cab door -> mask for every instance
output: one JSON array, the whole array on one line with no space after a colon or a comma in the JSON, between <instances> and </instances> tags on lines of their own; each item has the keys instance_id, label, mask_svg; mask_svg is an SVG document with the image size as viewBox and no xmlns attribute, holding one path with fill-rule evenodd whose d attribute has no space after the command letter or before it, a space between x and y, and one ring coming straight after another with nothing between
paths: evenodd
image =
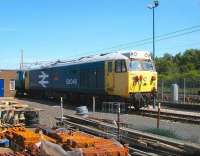
<instances>
[{"instance_id":1,"label":"cab door","mask_svg":"<svg viewBox=\"0 0 200 156\"><path fill-rule=\"evenodd\" d=\"M115 85L114 91L114 95L117 95L123 97L128 97L128 82L129 84L128 77L128 72L126 62L126 60L115 60L115 71L114 78L115 76L114 87Z\"/></svg>"},{"instance_id":2,"label":"cab door","mask_svg":"<svg viewBox=\"0 0 200 156\"><path fill-rule=\"evenodd\" d=\"M112 95L114 91L114 65L113 61L106 61L105 66L105 76L106 82L105 80L106 84L104 85L106 85L106 89L107 93Z\"/></svg>"}]
</instances>

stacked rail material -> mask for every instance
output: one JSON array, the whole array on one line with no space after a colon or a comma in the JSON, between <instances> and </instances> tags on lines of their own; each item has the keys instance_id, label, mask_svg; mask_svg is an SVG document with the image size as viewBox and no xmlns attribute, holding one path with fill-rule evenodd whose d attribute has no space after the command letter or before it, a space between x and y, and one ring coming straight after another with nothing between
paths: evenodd
<instances>
[{"instance_id":1,"label":"stacked rail material","mask_svg":"<svg viewBox=\"0 0 200 156\"><path fill-rule=\"evenodd\" d=\"M7 153L0 153L0 156L32 156L30 154L23 152L15 152L11 153L13 152L9 152Z\"/></svg>"},{"instance_id":2,"label":"stacked rail material","mask_svg":"<svg viewBox=\"0 0 200 156\"><path fill-rule=\"evenodd\" d=\"M3 139L5 137L4 133L2 129L0 129L0 139Z\"/></svg>"},{"instance_id":3,"label":"stacked rail material","mask_svg":"<svg viewBox=\"0 0 200 156\"><path fill-rule=\"evenodd\" d=\"M146 150L149 152L155 153L161 155L167 155L165 156L172 155L192 155L190 156L196 155L194 154L199 155L200 151L200 145L198 144L188 142L170 138L165 137L139 131L127 128L120 128L120 138L122 142L129 144L135 151L135 148L141 150ZM86 119L71 115L65 115L66 119L64 121L65 124L73 126L76 128L78 128L83 131L97 135L113 137L117 137L113 133L117 131L117 128L113 125L102 122L98 122L90 119ZM103 131L107 129L107 132Z\"/></svg>"},{"instance_id":4,"label":"stacked rail material","mask_svg":"<svg viewBox=\"0 0 200 156\"><path fill-rule=\"evenodd\" d=\"M124 148L124 147L114 142L112 141L114 140L109 140L103 139L105 140L100 140L94 144L94 147L84 148L82 148L83 154L86 156L94 156L98 155L103 156L107 155L118 156L123 156L128 155L128 148Z\"/></svg>"},{"instance_id":5,"label":"stacked rail material","mask_svg":"<svg viewBox=\"0 0 200 156\"><path fill-rule=\"evenodd\" d=\"M29 148L30 148L35 144L41 141L41 140L45 140L55 143L55 140L47 136L38 134L33 132L32 131L22 127L13 127L15 128L10 128L5 132L5 136L12 142L23 150Z\"/></svg>"},{"instance_id":6,"label":"stacked rail material","mask_svg":"<svg viewBox=\"0 0 200 156\"><path fill-rule=\"evenodd\" d=\"M128 148L123 146L119 143L113 140L101 138L102 137L97 137L84 133L77 131L64 131L60 132L56 132L54 133L52 132L47 134L57 140L57 143L61 144L65 150L71 150L73 151L77 149L81 149L83 155L86 156L97 156L95 155L102 156L128 156Z\"/></svg>"},{"instance_id":7,"label":"stacked rail material","mask_svg":"<svg viewBox=\"0 0 200 156\"><path fill-rule=\"evenodd\" d=\"M67 143L65 144L73 148L85 148L94 146L95 142L100 138L90 136L82 133L80 132L60 132L62 133L58 133L59 139L61 143Z\"/></svg>"},{"instance_id":8,"label":"stacked rail material","mask_svg":"<svg viewBox=\"0 0 200 156\"><path fill-rule=\"evenodd\" d=\"M69 146L73 148L81 148L84 155L87 156L94 156L98 155L100 156L109 155L116 156L114 155L120 156L124 156L128 155L128 149L117 143L113 140L100 138L101 137L94 137L80 132L76 132L74 133L70 133L70 136L68 133L65 137L66 141L64 144L64 146Z\"/></svg>"},{"instance_id":9,"label":"stacked rail material","mask_svg":"<svg viewBox=\"0 0 200 156\"><path fill-rule=\"evenodd\" d=\"M29 156L29 154L33 156L37 156L40 151L39 147L41 146L42 142L44 142L47 144L54 144L53 148L54 147L56 143L59 148L64 150L65 149L68 153L72 152L81 151L81 155L88 156L97 156L95 155L102 156L128 156L128 148L123 146L119 143L116 141L109 139L105 139L100 137L96 137L79 131L75 131L67 130L58 131L55 129L46 129L46 135L40 133L43 132L44 134L44 130L39 129L38 133L32 131L23 127L14 127L12 128L8 128L3 132L6 138L9 139L11 148L15 151L21 151L22 153L18 152L15 156L21 156L25 155ZM53 151L54 149L55 148L50 149ZM10 152L8 155L12 155Z\"/></svg>"},{"instance_id":10,"label":"stacked rail material","mask_svg":"<svg viewBox=\"0 0 200 156\"><path fill-rule=\"evenodd\" d=\"M0 108L9 108L7 107L12 108L16 108L16 109L20 108L24 108L28 107L28 105L20 103L16 102L18 101L12 100L2 100L0 103Z\"/></svg>"},{"instance_id":11,"label":"stacked rail material","mask_svg":"<svg viewBox=\"0 0 200 156\"><path fill-rule=\"evenodd\" d=\"M22 104L15 101L5 100L4 100L0 102L0 108L1 116L0 114L1 122L1 127L7 127L11 125L16 125L18 124L23 125L25 120L24 113L24 108L25 110L28 106L29 105Z\"/></svg>"},{"instance_id":12,"label":"stacked rail material","mask_svg":"<svg viewBox=\"0 0 200 156\"><path fill-rule=\"evenodd\" d=\"M17 102L18 101L10 100L2 100L4 101L0 101L0 113L1 111L0 120L0 127L5 127L20 126L27 125L32 126L33 124L37 125L39 121L39 111L42 111L42 109L32 108L25 104ZM34 116L29 114L33 113L35 114L35 118L32 117Z\"/></svg>"}]
</instances>

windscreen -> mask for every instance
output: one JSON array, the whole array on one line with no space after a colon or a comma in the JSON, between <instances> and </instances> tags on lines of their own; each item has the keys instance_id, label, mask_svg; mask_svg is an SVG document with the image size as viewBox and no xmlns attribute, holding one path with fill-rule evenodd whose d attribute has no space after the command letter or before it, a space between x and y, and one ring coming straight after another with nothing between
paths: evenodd
<instances>
[{"instance_id":1,"label":"windscreen","mask_svg":"<svg viewBox=\"0 0 200 156\"><path fill-rule=\"evenodd\" d=\"M131 60L129 64L129 70L132 71L153 71L154 70L154 66L151 60Z\"/></svg>"}]
</instances>

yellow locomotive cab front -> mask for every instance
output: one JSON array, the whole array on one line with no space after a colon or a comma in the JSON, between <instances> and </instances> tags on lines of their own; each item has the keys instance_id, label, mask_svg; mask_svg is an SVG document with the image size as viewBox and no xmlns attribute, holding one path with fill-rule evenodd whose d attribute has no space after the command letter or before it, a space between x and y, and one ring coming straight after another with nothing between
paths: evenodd
<instances>
[{"instance_id":1,"label":"yellow locomotive cab front","mask_svg":"<svg viewBox=\"0 0 200 156\"><path fill-rule=\"evenodd\" d=\"M157 91L157 72L156 72L154 64L150 56L147 52L143 51L132 51L130 52L121 54L124 55L119 59L111 60L107 61L105 67L106 67L105 72L106 70L106 90L108 94L108 95L117 96L124 98L131 102L133 106L139 108L148 104L151 103L152 99L154 99Z\"/></svg>"},{"instance_id":2,"label":"yellow locomotive cab front","mask_svg":"<svg viewBox=\"0 0 200 156\"><path fill-rule=\"evenodd\" d=\"M157 73L153 62L148 54L144 52L145 53L140 53L140 55L138 58L137 55L138 53L133 52L135 57L131 57L127 64L128 64L128 87L129 99L130 97L132 104L136 107L134 108L138 109L143 106L148 105L154 100L156 95L157 89Z\"/></svg>"},{"instance_id":3,"label":"yellow locomotive cab front","mask_svg":"<svg viewBox=\"0 0 200 156\"><path fill-rule=\"evenodd\" d=\"M130 71L128 75L129 79L129 81L128 79L129 85L128 89L129 94L136 93L146 93L153 92L157 91L157 72L153 71Z\"/></svg>"}]
</instances>

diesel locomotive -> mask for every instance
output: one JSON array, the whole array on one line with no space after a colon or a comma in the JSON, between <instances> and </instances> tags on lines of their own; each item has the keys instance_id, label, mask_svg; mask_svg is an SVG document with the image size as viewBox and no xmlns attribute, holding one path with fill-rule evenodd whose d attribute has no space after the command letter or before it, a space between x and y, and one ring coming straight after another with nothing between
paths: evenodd
<instances>
[{"instance_id":1,"label":"diesel locomotive","mask_svg":"<svg viewBox=\"0 0 200 156\"><path fill-rule=\"evenodd\" d=\"M59 61L53 64L51 64L37 68L30 69L23 72L18 72L24 75L23 81L24 87L24 92L29 95L33 95L49 97L63 97L67 99L72 99L76 100L81 99L89 99L94 96L102 101L106 101L110 100L115 101L125 101L129 103L137 109L151 103L152 99L156 97L155 96L157 91L157 72L156 72L153 60L151 58L149 53L145 51L139 51L134 50L126 52L119 52L95 55L86 57L82 57L77 59L66 61ZM21 81L23 76L19 76Z\"/></svg>"}]
</instances>

